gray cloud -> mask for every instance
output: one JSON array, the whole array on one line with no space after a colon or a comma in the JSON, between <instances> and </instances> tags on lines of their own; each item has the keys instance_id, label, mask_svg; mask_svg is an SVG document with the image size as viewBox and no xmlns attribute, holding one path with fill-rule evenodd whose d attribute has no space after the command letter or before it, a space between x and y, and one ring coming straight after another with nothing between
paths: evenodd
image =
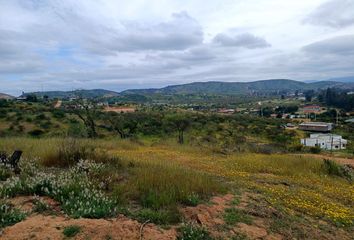
<instances>
[{"instance_id":1,"label":"gray cloud","mask_svg":"<svg viewBox=\"0 0 354 240\"><path fill-rule=\"evenodd\" d=\"M123 88L148 87L196 81L241 81L274 78L312 79L325 78L354 74L353 28L338 28L350 25L353 14L350 10L352 4L347 1L338 1L340 7L325 4L317 9L305 22L318 25L317 32L303 25L298 13L313 6L306 0L300 0L295 4L286 4L280 15L273 7L279 0L260 1L245 1L240 5L237 1L221 0L219 4L209 1L194 0L182 4L180 1L167 0L160 4L153 4L137 0L131 0L125 4L119 4L114 0L78 0L74 1L62 0L24 0L0 1L0 91L16 92L40 90L42 85L46 90L81 88L110 88L114 90L122 90ZM314 42L301 48L303 42ZM326 39L317 42L313 39ZM337 10L327 12L331 8ZM273 44L268 43L262 36Z\"/></svg>"},{"instance_id":2,"label":"gray cloud","mask_svg":"<svg viewBox=\"0 0 354 240\"><path fill-rule=\"evenodd\" d=\"M124 31L119 31L113 39L111 47L119 51L151 50L182 50L192 46L201 44L203 41L203 32L199 23L192 18L185 12L177 13L172 15L172 20L167 22L160 23L156 25L149 26L141 25L138 23L124 23Z\"/></svg>"},{"instance_id":3,"label":"gray cloud","mask_svg":"<svg viewBox=\"0 0 354 240\"><path fill-rule=\"evenodd\" d=\"M335 28L339 28L348 26L354 24L354 0L331 0L324 3L317 8L308 16L304 19L304 23L323 26L327 26Z\"/></svg>"},{"instance_id":4,"label":"gray cloud","mask_svg":"<svg viewBox=\"0 0 354 240\"><path fill-rule=\"evenodd\" d=\"M354 54L354 35L344 35L346 36L341 36L323 40L321 41L315 42L306 46L305 46L301 49L303 50L310 53L319 54L325 54L342 55L346 56Z\"/></svg>"},{"instance_id":5,"label":"gray cloud","mask_svg":"<svg viewBox=\"0 0 354 240\"><path fill-rule=\"evenodd\" d=\"M213 42L219 45L229 47L242 47L250 49L271 47L271 45L264 39L260 37L255 36L249 33L245 33L237 35L232 35L224 33L219 33L214 37Z\"/></svg>"}]
</instances>

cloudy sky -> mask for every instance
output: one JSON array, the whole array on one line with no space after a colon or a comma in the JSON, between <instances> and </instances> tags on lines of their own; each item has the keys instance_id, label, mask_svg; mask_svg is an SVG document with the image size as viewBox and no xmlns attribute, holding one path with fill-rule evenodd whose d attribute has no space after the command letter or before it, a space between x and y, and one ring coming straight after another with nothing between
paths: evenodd
<instances>
[{"instance_id":1,"label":"cloudy sky","mask_svg":"<svg viewBox=\"0 0 354 240\"><path fill-rule=\"evenodd\" d=\"M118 91L129 88L159 87L174 84L198 81L247 81L274 78L286 78L300 80L324 79L354 75L354 0L172 0L21 0L0 0L0 91L17 95L22 91L59 90L68 90L80 88L104 88Z\"/></svg>"}]
</instances>

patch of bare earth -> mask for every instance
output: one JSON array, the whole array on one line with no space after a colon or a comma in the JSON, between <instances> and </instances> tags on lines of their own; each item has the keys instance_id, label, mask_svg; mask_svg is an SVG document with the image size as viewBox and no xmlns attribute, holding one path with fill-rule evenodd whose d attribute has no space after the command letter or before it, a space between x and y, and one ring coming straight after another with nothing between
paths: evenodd
<instances>
[{"instance_id":1,"label":"patch of bare earth","mask_svg":"<svg viewBox=\"0 0 354 240\"><path fill-rule=\"evenodd\" d=\"M69 219L59 216L52 216L34 215L19 223L11 227L6 228L2 234L1 239L12 240L25 240L29 239L44 240L59 240L64 239L63 230L66 226L75 225L82 227L80 233L74 239L81 240L87 240L85 239L98 240L106 239L133 240L139 239L142 232L142 239L149 240L167 240L176 238L176 231L173 229L167 230L163 230L152 224L145 225L141 233L141 223L119 215L116 219Z\"/></svg>"},{"instance_id":2,"label":"patch of bare earth","mask_svg":"<svg viewBox=\"0 0 354 240\"><path fill-rule=\"evenodd\" d=\"M81 232L73 239L82 240L88 239L93 240L111 239L118 240L134 240L138 239L147 240L168 240L176 239L177 232L174 228L167 230L153 224L149 224L143 225L137 221L133 220L121 215L113 219L72 219L65 217L61 211L58 203L50 198L46 197L19 196L11 199L10 203L21 210L30 214L25 220L12 226L5 228L0 234L0 239L9 240L58 240L64 239L63 231L66 226L77 225L81 227ZM36 199L47 204L55 215L50 216L46 215L33 213Z\"/></svg>"}]
</instances>

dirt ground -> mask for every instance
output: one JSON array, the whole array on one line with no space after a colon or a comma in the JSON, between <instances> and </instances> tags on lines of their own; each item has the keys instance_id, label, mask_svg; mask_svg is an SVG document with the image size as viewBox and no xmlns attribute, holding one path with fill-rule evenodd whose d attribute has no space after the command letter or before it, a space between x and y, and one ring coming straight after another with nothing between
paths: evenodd
<instances>
[{"instance_id":1,"label":"dirt ground","mask_svg":"<svg viewBox=\"0 0 354 240\"><path fill-rule=\"evenodd\" d=\"M9 240L55 240L68 239L62 234L65 227L73 225L81 226L81 230L76 236L70 239L83 240L169 240L177 239L177 230L181 225L171 226L168 228L149 223L145 224L121 215L111 219L71 219L64 215L57 203L48 197L40 197L40 200L51 206L52 212L45 214L31 213L34 206L34 197L26 196L10 199L13 205L31 214L25 220L12 226L5 228L0 234L0 239ZM194 207L181 207L180 210L184 218L184 222L192 223L203 227L216 239L255 239L268 240L299 239L293 236L289 229L285 229L284 235L271 229L273 219L282 219L281 213L272 207L263 202L264 198L259 194L245 191L239 196L229 194L214 197L207 203L200 204ZM321 224L329 228L328 232L322 232L318 229L301 223L296 227L302 230L308 234L301 239L351 239L347 232L341 230L335 231L325 222ZM239 222L231 226L226 224L223 217L226 209L231 207L235 208L252 217L252 221L247 223Z\"/></svg>"}]
</instances>

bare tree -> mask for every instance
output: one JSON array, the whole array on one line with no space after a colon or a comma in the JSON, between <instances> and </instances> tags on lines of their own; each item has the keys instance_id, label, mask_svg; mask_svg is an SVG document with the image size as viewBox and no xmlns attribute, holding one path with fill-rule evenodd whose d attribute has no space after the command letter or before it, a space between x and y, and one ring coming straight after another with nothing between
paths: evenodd
<instances>
[{"instance_id":1,"label":"bare tree","mask_svg":"<svg viewBox=\"0 0 354 240\"><path fill-rule=\"evenodd\" d=\"M74 101L72 105L71 104L72 113L78 116L83 122L86 128L87 132L89 138L96 138L98 135L96 129L96 125L95 120L97 116L98 112L98 110L97 103L94 101L81 98L75 101Z\"/></svg>"}]
</instances>

